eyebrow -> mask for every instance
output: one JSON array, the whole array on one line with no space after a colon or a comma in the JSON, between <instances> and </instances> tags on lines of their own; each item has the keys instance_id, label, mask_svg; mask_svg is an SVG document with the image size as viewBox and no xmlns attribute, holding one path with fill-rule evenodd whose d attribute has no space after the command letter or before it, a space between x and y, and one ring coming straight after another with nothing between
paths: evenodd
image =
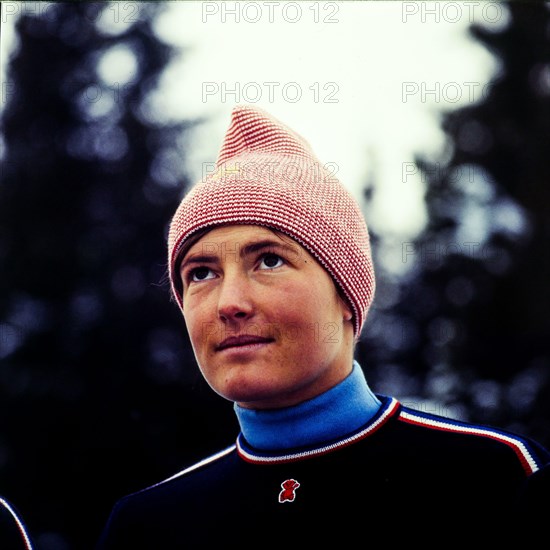
<instances>
[{"instance_id":1,"label":"eyebrow","mask_svg":"<svg viewBox=\"0 0 550 550\"><path fill-rule=\"evenodd\" d=\"M295 251L293 246L282 241L271 239L266 239L259 241L250 243L241 248L237 246L237 249L241 258L247 255L269 248L285 249L291 251ZM183 258L180 264L180 270L188 264L195 264L215 262L218 258L220 254L204 254L198 253L196 254L192 254ZM234 250L226 250L225 254L234 254Z\"/></svg>"}]
</instances>

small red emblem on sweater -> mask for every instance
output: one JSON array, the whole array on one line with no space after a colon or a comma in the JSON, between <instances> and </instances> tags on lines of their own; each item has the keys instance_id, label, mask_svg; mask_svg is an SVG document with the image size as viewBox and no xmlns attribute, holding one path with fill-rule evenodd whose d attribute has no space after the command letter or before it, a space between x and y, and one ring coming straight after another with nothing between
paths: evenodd
<instances>
[{"instance_id":1,"label":"small red emblem on sweater","mask_svg":"<svg viewBox=\"0 0 550 550\"><path fill-rule=\"evenodd\" d=\"M295 500L296 495L295 493L296 489L300 487L300 483L293 479L288 479L281 484L282 490L279 494L279 502L282 503L287 502L291 502Z\"/></svg>"}]
</instances>

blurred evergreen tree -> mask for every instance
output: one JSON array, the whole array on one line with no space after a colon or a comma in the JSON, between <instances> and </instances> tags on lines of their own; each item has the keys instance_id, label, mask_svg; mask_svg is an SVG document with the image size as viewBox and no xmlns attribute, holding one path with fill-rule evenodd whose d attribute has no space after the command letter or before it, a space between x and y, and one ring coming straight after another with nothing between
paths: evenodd
<instances>
[{"instance_id":1,"label":"blurred evergreen tree","mask_svg":"<svg viewBox=\"0 0 550 550\"><path fill-rule=\"evenodd\" d=\"M448 161L435 162L422 158L415 159L425 176L428 225L414 242L403 244L403 261L411 264L411 270L402 281L382 276L380 306L374 313L380 326L392 327L392 343L388 346L387 331L371 329L360 349L367 363L377 364L375 387L400 392L402 398L440 405L442 412L477 422L489 423L531 435L550 448L550 315L550 122L550 3L513 1L501 3L509 17L508 24L496 31L477 24L470 28L472 36L490 50L500 62L499 72L479 101L444 115L441 122L448 141Z\"/></svg>"},{"instance_id":2,"label":"blurred evergreen tree","mask_svg":"<svg viewBox=\"0 0 550 550\"><path fill-rule=\"evenodd\" d=\"M151 99L162 71L171 58L172 48L158 40L152 26L164 3L114 2L47 3L34 13L21 13L16 25L19 46L10 64L5 89L9 98L1 121L5 145L0 186L0 490L22 510L42 550L92 547L116 498L165 478L210 449L234 438L233 414L215 414L216 409L230 406L213 396L198 374L178 307L171 301L165 278L167 225L180 199L186 182L183 167L186 130L197 121L161 123ZM225 418L228 425L194 411L198 403L211 405L214 417Z\"/></svg>"}]
</instances>

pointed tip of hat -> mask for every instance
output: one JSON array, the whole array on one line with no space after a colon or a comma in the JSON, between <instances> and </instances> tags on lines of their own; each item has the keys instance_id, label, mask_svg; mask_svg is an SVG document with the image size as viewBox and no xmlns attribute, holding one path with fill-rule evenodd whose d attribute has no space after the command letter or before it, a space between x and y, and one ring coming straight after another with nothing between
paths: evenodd
<instances>
[{"instance_id":1,"label":"pointed tip of hat","mask_svg":"<svg viewBox=\"0 0 550 550\"><path fill-rule=\"evenodd\" d=\"M310 157L314 156L309 144L304 138L265 110L255 105L239 104L232 109L230 124L225 136L217 161L218 166L230 159L248 153L261 153L291 155Z\"/></svg>"}]
</instances>

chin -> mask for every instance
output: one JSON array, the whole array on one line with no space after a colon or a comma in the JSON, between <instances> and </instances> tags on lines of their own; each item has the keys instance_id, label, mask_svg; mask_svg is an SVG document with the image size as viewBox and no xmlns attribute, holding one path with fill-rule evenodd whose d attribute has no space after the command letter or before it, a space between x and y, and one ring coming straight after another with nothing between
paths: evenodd
<instances>
[{"instance_id":1,"label":"chin","mask_svg":"<svg viewBox=\"0 0 550 550\"><path fill-rule=\"evenodd\" d=\"M241 377L232 380L229 384L227 380L219 393L228 400L240 403L251 403L258 404L264 402L269 402L277 400L278 396L284 393L284 390L278 391L271 382L265 380L265 376L263 379L256 381L248 379L245 377Z\"/></svg>"}]
</instances>

